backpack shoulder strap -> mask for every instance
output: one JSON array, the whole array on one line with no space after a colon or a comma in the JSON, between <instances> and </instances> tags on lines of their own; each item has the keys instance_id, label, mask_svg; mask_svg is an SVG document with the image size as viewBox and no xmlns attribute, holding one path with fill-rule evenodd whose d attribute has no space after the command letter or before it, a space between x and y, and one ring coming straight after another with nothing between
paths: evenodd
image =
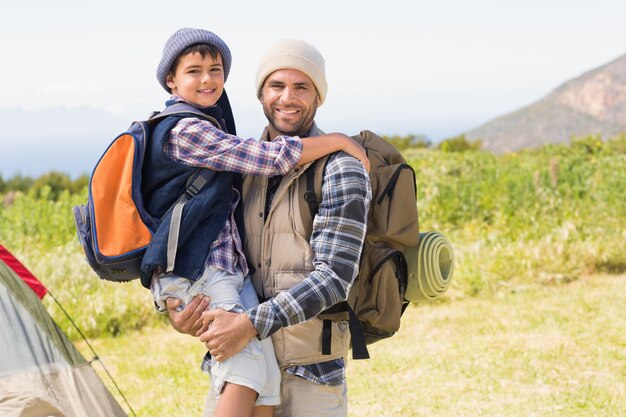
<instances>
[{"instance_id":1,"label":"backpack shoulder strap","mask_svg":"<svg viewBox=\"0 0 626 417\"><path fill-rule=\"evenodd\" d=\"M325 171L330 155L326 155L310 164L303 175L305 176L306 182L306 187L301 197L300 211L302 222L307 229L310 238L312 228L313 220L318 212L322 197L322 193L321 193Z\"/></svg>"},{"instance_id":2,"label":"backpack shoulder strap","mask_svg":"<svg viewBox=\"0 0 626 417\"><path fill-rule=\"evenodd\" d=\"M199 169L188 179L185 191L170 208L167 212L172 211L172 216L170 221L167 246L167 264L166 273L173 272L175 264L176 255L178 247L179 234L182 221L182 215L184 206L189 200L197 195L215 173L216 172L208 169Z\"/></svg>"},{"instance_id":3,"label":"backpack shoulder strap","mask_svg":"<svg viewBox=\"0 0 626 417\"><path fill-rule=\"evenodd\" d=\"M300 207L303 224L309 229L309 237L311 233L313 220L318 212L322 197L321 191L323 183L324 176L330 155L326 156L314 161L307 169L304 175L306 176L306 190L304 194L304 200L307 204L300 204ZM357 316L347 302L342 302L324 311L325 314L348 312L349 316L349 325L352 341L353 359L367 359L370 357L366 344L365 335L360 322ZM332 335L331 319L323 318L322 347L322 354L330 354Z\"/></svg>"},{"instance_id":4,"label":"backpack shoulder strap","mask_svg":"<svg viewBox=\"0 0 626 417\"><path fill-rule=\"evenodd\" d=\"M195 107L183 102L179 102L174 104L167 107L161 112L153 112L153 113L146 122L149 123L157 123L163 119L171 115L180 114L192 114L201 118L209 121L215 125L220 126L219 122L214 118L204 113Z\"/></svg>"}]
</instances>

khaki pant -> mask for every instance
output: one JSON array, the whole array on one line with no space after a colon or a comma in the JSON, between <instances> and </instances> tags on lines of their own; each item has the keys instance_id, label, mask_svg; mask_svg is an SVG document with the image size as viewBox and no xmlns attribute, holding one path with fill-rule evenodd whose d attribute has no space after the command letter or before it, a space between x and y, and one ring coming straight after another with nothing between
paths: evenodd
<instances>
[{"instance_id":1,"label":"khaki pant","mask_svg":"<svg viewBox=\"0 0 626 417\"><path fill-rule=\"evenodd\" d=\"M347 387L345 383L339 386L326 386L312 383L301 378L281 371L281 404L275 407L275 417L347 417ZM213 392L213 386L212 383L206 402L204 417L213 417L215 405L215 396Z\"/></svg>"}]
</instances>

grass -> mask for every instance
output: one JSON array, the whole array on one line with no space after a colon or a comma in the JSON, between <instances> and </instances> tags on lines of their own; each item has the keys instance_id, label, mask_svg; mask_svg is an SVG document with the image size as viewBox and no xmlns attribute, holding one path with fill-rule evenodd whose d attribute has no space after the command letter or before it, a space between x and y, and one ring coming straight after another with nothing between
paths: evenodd
<instances>
[{"instance_id":1,"label":"grass","mask_svg":"<svg viewBox=\"0 0 626 417\"><path fill-rule=\"evenodd\" d=\"M410 307L405 314L400 332L392 338L369 347L372 359L365 361L350 361L348 368L349 412L350 417L386 416L427 417L480 416L515 417L542 416L626 416L626 320L623 309L626 298L626 275L592 275L565 284L549 282L544 284L499 290L489 298L469 297L454 289L440 302ZM180 335L165 326L117 337L93 340L94 345L140 417L163 415L200 415L209 380L197 369L204 348L191 337ZM81 350L86 353L84 344L79 343Z\"/></svg>"},{"instance_id":2,"label":"grass","mask_svg":"<svg viewBox=\"0 0 626 417\"><path fill-rule=\"evenodd\" d=\"M445 234L454 246L455 270L451 287L444 301L408 309L400 332L390 340L372 346L373 360L349 362L350 416L626 416L626 321L623 308L626 303L626 213L622 199L626 192L626 135L604 143L591 136L568 145L551 145L535 150L497 156L484 152L445 152L438 150L408 150L405 155L416 171L421 231L436 230ZM74 230L71 207L86 200L86 190L78 194L63 192L54 198L50 186L14 195L0 206L0 242L20 258L57 297L100 353L139 416L200 415L209 381L198 369L204 348L194 339L175 333L153 309L149 293L137 283L113 284L100 281L85 263ZM49 299L44 301L61 328L75 341L79 335ZM90 356L84 343L80 347Z\"/></svg>"},{"instance_id":3,"label":"grass","mask_svg":"<svg viewBox=\"0 0 626 417\"><path fill-rule=\"evenodd\" d=\"M197 339L177 333L169 327L159 326L149 329L145 329L118 337L98 339L90 342L137 415L138 416L201 416L205 398L209 385L209 377L200 371L199 364L205 352L204 347ZM123 408L128 412L128 408L99 363L93 363L95 368ZM92 351L82 342L75 342L80 351L88 358L94 357Z\"/></svg>"},{"instance_id":4,"label":"grass","mask_svg":"<svg viewBox=\"0 0 626 417\"><path fill-rule=\"evenodd\" d=\"M588 278L566 285L537 287L499 293L491 300L469 298L436 306L422 306L412 309L394 343L380 344L373 353L377 359L350 368L352 415L409 416L621 416L626 413L626 321L623 317L623 307L626 296L624 277L605 276Z\"/></svg>"}]
</instances>

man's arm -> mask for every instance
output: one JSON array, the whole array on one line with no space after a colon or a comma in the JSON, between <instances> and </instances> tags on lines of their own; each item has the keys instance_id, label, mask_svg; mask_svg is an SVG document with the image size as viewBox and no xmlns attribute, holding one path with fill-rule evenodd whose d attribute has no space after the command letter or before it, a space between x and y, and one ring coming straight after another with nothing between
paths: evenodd
<instances>
[{"instance_id":1,"label":"man's arm","mask_svg":"<svg viewBox=\"0 0 626 417\"><path fill-rule=\"evenodd\" d=\"M245 342L254 337L250 325L256 330L256 335L261 339L269 336L280 328L303 322L317 315L331 306L346 299L348 291L358 271L358 266L366 228L367 215L371 198L371 191L368 177L363 166L355 159L343 154L330 158L326 169L322 191L322 201L312 229L311 245L316 255L314 262L315 269L300 283L288 290L280 293L275 297L249 310L245 316L248 320L231 320L227 330L227 320L225 315L218 326L215 320L209 330L201 335L201 340L205 342L212 353L228 355L243 342L228 336L236 334L244 327L247 331L240 331L248 338ZM212 318L233 313L219 312L219 316L211 315ZM210 313L204 313L206 318Z\"/></svg>"}]
</instances>

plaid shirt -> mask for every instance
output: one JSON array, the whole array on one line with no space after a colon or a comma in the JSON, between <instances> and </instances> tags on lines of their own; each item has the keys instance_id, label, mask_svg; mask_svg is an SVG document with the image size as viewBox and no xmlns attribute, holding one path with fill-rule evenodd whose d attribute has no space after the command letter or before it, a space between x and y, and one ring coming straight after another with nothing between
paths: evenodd
<instances>
[{"instance_id":1,"label":"plaid shirt","mask_svg":"<svg viewBox=\"0 0 626 417\"><path fill-rule=\"evenodd\" d=\"M314 262L315 269L302 281L287 291L282 292L273 298L247 311L261 339L269 336L282 327L303 322L340 301L344 301L358 271L359 260L366 230L367 215L371 198L371 189L368 176L363 167L357 160L343 153L339 153L330 157L326 168L322 192L322 201L314 221L310 245L316 255ZM321 363L301 366L292 366L286 369L288 373L299 376L314 383L326 385L338 385L345 381L345 365L344 358Z\"/></svg>"},{"instance_id":2,"label":"plaid shirt","mask_svg":"<svg viewBox=\"0 0 626 417\"><path fill-rule=\"evenodd\" d=\"M316 254L314 262L315 269L301 282L287 291L281 292L275 297L247 311L258 333L260 339L267 337L282 327L303 322L338 302L344 300L357 273L362 246L365 237L367 216L371 195L369 178L363 167L357 160L341 152L330 157L326 168L325 179L322 189L322 202L313 224L311 246ZM345 381L345 359L339 359L307 365L290 366L285 371L317 384L328 385L339 385ZM207 353L202 364L202 370L210 374L210 357Z\"/></svg>"},{"instance_id":3,"label":"plaid shirt","mask_svg":"<svg viewBox=\"0 0 626 417\"><path fill-rule=\"evenodd\" d=\"M302 148L302 141L297 137L280 136L270 142L260 142L253 138L243 139L226 133L207 121L194 117L188 117L180 120L172 130L164 149L166 154L183 163L195 167L208 168L218 171L227 171L239 173L269 176L282 175L296 166L300 159ZM233 199L230 210L229 219L211 246L207 264L234 274L237 265L247 276L248 268L234 216L235 209L240 199L239 192L233 188ZM172 99L178 102L183 102L183 98L173 95Z\"/></svg>"}]
</instances>

